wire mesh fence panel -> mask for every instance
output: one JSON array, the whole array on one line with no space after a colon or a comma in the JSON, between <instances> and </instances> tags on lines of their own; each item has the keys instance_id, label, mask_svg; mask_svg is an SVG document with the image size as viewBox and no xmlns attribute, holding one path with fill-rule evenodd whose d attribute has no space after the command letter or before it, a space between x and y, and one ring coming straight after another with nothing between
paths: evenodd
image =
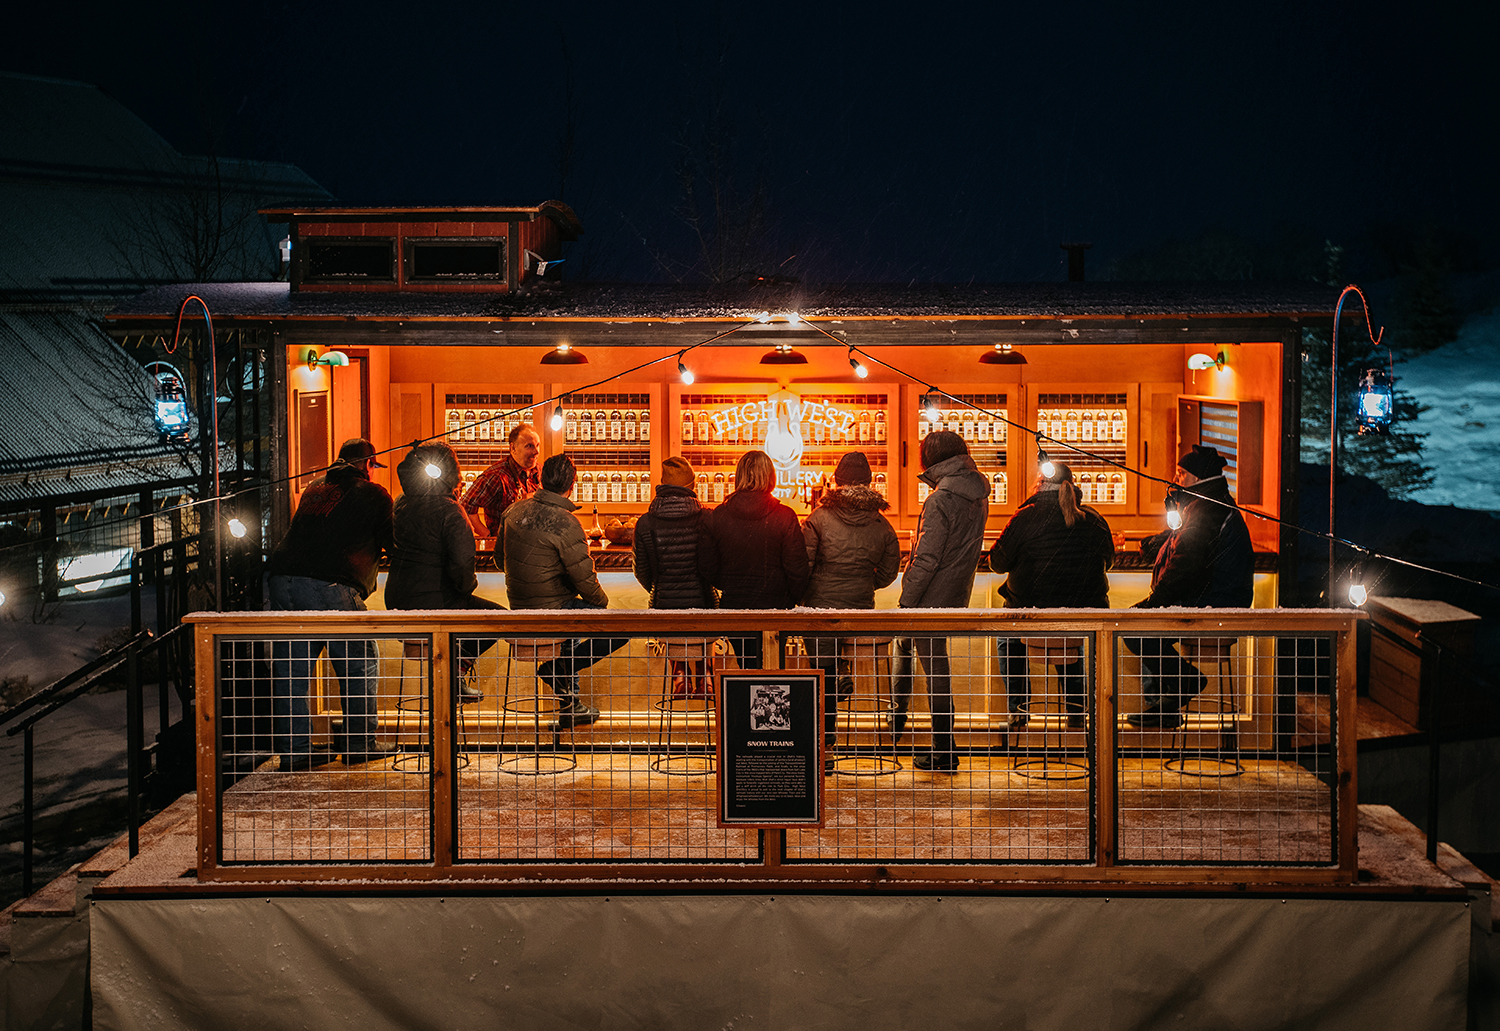
<instances>
[{"instance_id":1,"label":"wire mesh fence panel","mask_svg":"<svg viewBox=\"0 0 1500 1031\"><path fill-rule=\"evenodd\" d=\"M1327 751L1296 748L1295 726L1298 694L1330 691L1327 645L1317 637L1142 636L1117 637L1116 666L1121 717L1116 733L1119 858L1121 863L1268 865L1316 865L1336 862L1336 778L1320 775L1329 768ZM1329 743L1336 743L1338 728L1333 725Z\"/></svg>"},{"instance_id":2,"label":"wire mesh fence panel","mask_svg":"<svg viewBox=\"0 0 1500 1031\"><path fill-rule=\"evenodd\" d=\"M719 638L615 637L458 637L453 638L461 712L454 740L459 751L457 848L459 861L756 862L761 854L756 830L717 827L714 670L737 665L734 654Z\"/></svg>"},{"instance_id":3,"label":"wire mesh fence panel","mask_svg":"<svg viewBox=\"0 0 1500 1031\"><path fill-rule=\"evenodd\" d=\"M836 688L824 698L835 714L824 730L827 753L824 827L787 832L787 862L1080 863L1092 859L1092 634L1063 638L956 635L917 637L802 638L791 641L788 664L821 668Z\"/></svg>"},{"instance_id":4,"label":"wire mesh fence panel","mask_svg":"<svg viewBox=\"0 0 1500 1031\"><path fill-rule=\"evenodd\" d=\"M329 637L220 638L217 656L220 771L220 860L225 863L361 863L422 862L432 859L431 706L430 637ZM268 711L271 725L270 752L261 750L267 739L255 724ZM258 700L256 707L226 703L247 698Z\"/></svg>"}]
</instances>

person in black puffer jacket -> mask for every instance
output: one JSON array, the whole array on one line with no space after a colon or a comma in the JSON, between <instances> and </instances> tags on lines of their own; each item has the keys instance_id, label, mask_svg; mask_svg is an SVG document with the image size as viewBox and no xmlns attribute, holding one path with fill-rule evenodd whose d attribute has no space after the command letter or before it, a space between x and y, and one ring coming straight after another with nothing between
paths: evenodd
<instances>
[{"instance_id":1,"label":"person in black puffer jacket","mask_svg":"<svg viewBox=\"0 0 1500 1031\"><path fill-rule=\"evenodd\" d=\"M882 512L890 506L886 499L870 487L872 476L868 458L861 452L851 452L842 457L834 473L834 488L824 492L803 526L811 577L801 604L810 608L873 609L875 591L894 582L900 567L900 548L896 533ZM852 660L839 658L840 639L835 637L809 637L805 639L813 666L824 671L824 708L825 747L834 745L839 701L853 695ZM825 770L831 772L830 760L825 760ZM851 646L845 644L843 649L848 655Z\"/></svg>"},{"instance_id":2,"label":"person in black puffer jacket","mask_svg":"<svg viewBox=\"0 0 1500 1031\"><path fill-rule=\"evenodd\" d=\"M1179 460L1176 495L1181 499L1181 525L1142 542L1142 554L1155 557L1151 592L1135 607L1250 607L1253 601L1254 551L1248 528L1231 494L1223 471L1228 462L1212 447L1196 445ZM1125 717L1132 726L1145 729L1174 729L1182 724L1181 710L1208 683L1201 671L1178 652L1175 638L1123 638L1124 646L1140 657L1142 694L1146 710Z\"/></svg>"},{"instance_id":3,"label":"person in black puffer jacket","mask_svg":"<svg viewBox=\"0 0 1500 1031\"><path fill-rule=\"evenodd\" d=\"M474 594L477 587L475 539L469 522L456 498L461 478L455 451L445 443L437 442L414 448L396 467L403 494L395 504L393 547L384 598L389 609L501 609L505 606ZM464 639L459 644L461 699L469 703L481 697L472 682L476 657L496 642L497 638Z\"/></svg>"},{"instance_id":4,"label":"person in black puffer jacket","mask_svg":"<svg viewBox=\"0 0 1500 1031\"><path fill-rule=\"evenodd\" d=\"M713 589L699 572L698 554L700 542L706 533L706 514L693 490L694 474L691 466L685 459L673 456L661 463L661 480L647 513L636 522L633 547L635 577L649 593L652 609L714 608L717 602ZM705 697L711 689L711 679L706 675L704 662L672 662L675 697Z\"/></svg>"},{"instance_id":5,"label":"person in black puffer jacket","mask_svg":"<svg viewBox=\"0 0 1500 1031\"><path fill-rule=\"evenodd\" d=\"M809 577L806 545L795 514L772 495L776 481L775 467L766 452L756 450L742 455L736 469L736 491L709 515L705 546L700 548L700 575L721 592L720 607L727 609L791 609L802 595ZM762 638L758 632L741 638L730 638L742 668L762 669Z\"/></svg>"},{"instance_id":6,"label":"person in black puffer jacket","mask_svg":"<svg viewBox=\"0 0 1500 1031\"><path fill-rule=\"evenodd\" d=\"M993 572L1009 574L1000 591L1008 607L1047 608L1108 608L1108 571L1114 559L1113 539L1108 524L1096 510L1081 503L1069 466L1057 462L1052 476L1039 476L1033 495L1023 502L989 552L988 562ZM1001 666L1008 689L1012 728L1026 725L1027 716L1023 702L1028 696L1026 642L1017 639L999 640ZM1080 728L1084 725L1086 678L1085 662L1081 655L1076 662L1056 666L1071 727Z\"/></svg>"}]
</instances>

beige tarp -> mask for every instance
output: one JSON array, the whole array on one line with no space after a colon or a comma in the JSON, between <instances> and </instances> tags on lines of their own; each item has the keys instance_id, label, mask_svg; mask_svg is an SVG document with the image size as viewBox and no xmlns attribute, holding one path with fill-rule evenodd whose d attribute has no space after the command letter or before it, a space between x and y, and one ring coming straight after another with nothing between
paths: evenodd
<instances>
[{"instance_id":1,"label":"beige tarp","mask_svg":"<svg viewBox=\"0 0 1500 1031\"><path fill-rule=\"evenodd\" d=\"M1462 901L1006 897L608 897L575 898L251 898L196 900L99 900L92 916L95 1029L438 1029L492 1028L915 1029L1277 1029L1464 1028L1470 918Z\"/></svg>"}]
</instances>

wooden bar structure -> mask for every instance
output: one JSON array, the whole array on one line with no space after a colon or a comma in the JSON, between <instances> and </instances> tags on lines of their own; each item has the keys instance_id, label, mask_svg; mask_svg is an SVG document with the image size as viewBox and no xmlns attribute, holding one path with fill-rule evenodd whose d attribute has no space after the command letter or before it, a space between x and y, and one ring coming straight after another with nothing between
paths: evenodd
<instances>
[{"instance_id":1,"label":"wooden bar structure","mask_svg":"<svg viewBox=\"0 0 1500 1031\"><path fill-rule=\"evenodd\" d=\"M1350 884L1356 877L1355 826L1356 786L1353 726L1355 627L1362 614L1353 611L1139 610L1027 610L674 612L635 611L450 613L200 613L193 615L199 670L198 733L199 879L204 882L333 881L350 877L407 882L453 879L570 889L628 883L663 890L780 883L819 886L856 885L883 890L912 890L961 882L993 891L1018 882ZM461 857L456 763L460 760L453 686L456 674L447 641L464 636L720 636L747 632L787 635L1015 636L1057 635L1088 636L1094 643L1093 798L1088 800L1090 852L1078 862L1003 864L962 861L864 861L840 855L835 862L793 852L793 832L766 833L753 860L701 862L689 855L625 862L602 860L479 862ZM226 771L222 751L224 732L217 709L219 643L360 636L394 639L431 635L432 728L430 821L432 854L421 862L224 861ZM1233 637L1272 644L1282 638L1330 638L1336 698L1331 768L1322 781L1305 770L1296 775L1308 784L1326 783L1329 847L1301 862L1247 863L1224 862L1184 863L1121 857L1120 785L1147 772L1160 783L1161 735L1130 731L1117 716L1125 676L1116 639L1134 635ZM595 699L605 710L589 758L629 764L631 749L608 729L616 717L629 729L632 714L613 711L610 699ZM1257 732L1249 704L1235 758L1262 753L1290 769L1291 756L1278 752L1273 726ZM1206 813L1222 797L1225 805L1246 806L1246 799L1210 780L1162 790L1185 792ZM1279 683L1278 656L1257 653L1243 661L1260 667L1262 682ZM998 714L974 712L960 729L979 734ZM966 789L977 797L951 805L987 809L994 801L989 792ZM890 806L892 795L854 795L852 805ZM647 791L670 791L671 777L635 781ZM547 778L560 793L568 777ZM703 807L714 810L711 791Z\"/></svg>"}]
</instances>

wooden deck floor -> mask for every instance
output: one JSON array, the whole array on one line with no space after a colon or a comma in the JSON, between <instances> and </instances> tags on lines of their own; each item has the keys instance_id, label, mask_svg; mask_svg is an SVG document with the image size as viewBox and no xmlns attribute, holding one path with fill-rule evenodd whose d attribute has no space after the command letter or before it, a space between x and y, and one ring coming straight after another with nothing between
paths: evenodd
<instances>
[{"instance_id":1,"label":"wooden deck floor","mask_svg":"<svg viewBox=\"0 0 1500 1031\"><path fill-rule=\"evenodd\" d=\"M1018 766L1017 756L967 757L955 777L914 772L906 755L904 768L888 776L858 776L875 770L874 759L843 759L840 774L826 778L824 827L787 832L787 862L1089 863L1093 857L1094 796L1087 766ZM756 862L760 848L755 830L717 827L714 776L671 776L652 770L648 754L582 752L574 769L516 776L513 756L476 752L458 776L458 862ZM1165 768L1160 757L1122 759L1118 791L1119 861L1147 863L1320 864L1332 861L1331 789L1311 773L1293 763L1246 759L1238 777L1195 777ZM430 858L430 782L426 774L401 772L382 766L346 768L336 764L305 773L281 773L272 762L224 792L221 859L225 863L424 862ZM540 760L543 771L566 766L572 755ZM522 772L536 772L537 760L520 760ZM706 756L673 765L703 768Z\"/></svg>"}]
</instances>

